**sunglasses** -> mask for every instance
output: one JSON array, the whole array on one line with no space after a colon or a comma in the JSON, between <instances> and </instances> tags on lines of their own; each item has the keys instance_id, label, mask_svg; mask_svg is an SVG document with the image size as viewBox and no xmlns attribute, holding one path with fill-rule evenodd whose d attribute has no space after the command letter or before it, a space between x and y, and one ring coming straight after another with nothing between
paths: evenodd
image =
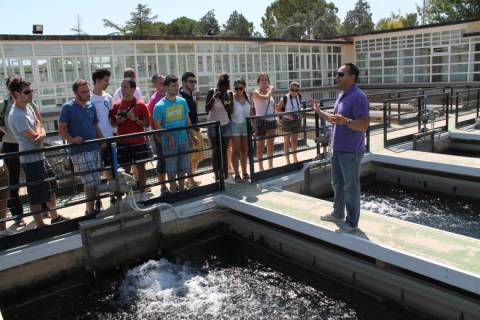
<instances>
[{"instance_id":1,"label":"sunglasses","mask_svg":"<svg viewBox=\"0 0 480 320\"><path fill-rule=\"evenodd\" d=\"M188 80L189 83L195 84L198 82L195 80Z\"/></svg>"},{"instance_id":2,"label":"sunglasses","mask_svg":"<svg viewBox=\"0 0 480 320\"><path fill-rule=\"evenodd\" d=\"M343 77L345 76L345 73L343 72L337 72L336 75L336 77L340 77L338 78Z\"/></svg>"},{"instance_id":3,"label":"sunglasses","mask_svg":"<svg viewBox=\"0 0 480 320\"><path fill-rule=\"evenodd\" d=\"M234 90L237 91L242 91L245 89L242 87L235 87Z\"/></svg>"},{"instance_id":4,"label":"sunglasses","mask_svg":"<svg viewBox=\"0 0 480 320\"><path fill-rule=\"evenodd\" d=\"M22 93L26 95L28 95L32 93L33 91L33 89L25 89L27 90L23 90Z\"/></svg>"},{"instance_id":5,"label":"sunglasses","mask_svg":"<svg viewBox=\"0 0 480 320\"><path fill-rule=\"evenodd\" d=\"M294 92L298 92L300 90L298 89L290 89L290 91Z\"/></svg>"}]
</instances>

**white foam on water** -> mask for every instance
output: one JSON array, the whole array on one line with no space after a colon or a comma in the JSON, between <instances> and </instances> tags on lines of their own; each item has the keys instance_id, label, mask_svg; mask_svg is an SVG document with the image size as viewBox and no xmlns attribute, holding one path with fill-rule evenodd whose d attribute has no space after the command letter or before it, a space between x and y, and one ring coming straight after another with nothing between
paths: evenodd
<instances>
[{"instance_id":1,"label":"white foam on water","mask_svg":"<svg viewBox=\"0 0 480 320\"><path fill-rule=\"evenodd\" d=\"M166 310L170 309L183 310L198 313L200 310L203 315L217 316L222 307L223 303L227 296L217 279L208 274L203 274L190 268L187 264L183 265L173 264L164 259L156 261L151 260L128 271L125 280L120 288L121 298L124 303L131 304L133 303L137 312L137 317L142 319L142 314L146 316L154 314L160 310Z\"/></svg>"}]
</instances>

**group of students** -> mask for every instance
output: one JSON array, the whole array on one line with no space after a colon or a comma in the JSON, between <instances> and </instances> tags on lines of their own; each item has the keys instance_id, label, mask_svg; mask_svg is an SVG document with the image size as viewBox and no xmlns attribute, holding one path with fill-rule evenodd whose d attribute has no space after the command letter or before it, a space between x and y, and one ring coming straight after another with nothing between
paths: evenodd
<instances>
[{"instance_id":1,"label":"group of students","mask_svg":"<svg viewBox=\"0 0 480 320\"><path fill-rule=\"evenodd\" d=\"M109 70L99 69L92 73L93 88L84 80L76 80L71 87L75 98L62 106L59 118L59 134L69 145L67 150L76 174L80 175L87 199L95 199L98 195L97 187L101 182L102 175L109 180L113 178L110 171L100 172L104 166L112 163L111 151L106 143L84 143L88 140L125 135L131 135L117 140L118 163L128 172L132 171L136 176L141 199L147 200L145 164L152 160L152 152L159 154L156 169L162 194L200 185L192 178L203 156L203 137L199 127L177 130L199 123L197 102L201 97L196 89L197 77L191 72L184 73L180 81L175 75L155 75L152 79L152 85L155 90L146 104L143 100L141 90L137 85L135 71L129 68L124 71L124 79L112 97L107 91L111 75ZM248 96L245 79L236 79L232 92L229 75L223 73L218 80L216 88L209 90L205 104L208 121L219 121L224 166L221 167L217 157L211 156L216 178L221 174L232 183L249 180L247 169L247 122L249 115L268 116L276 112L300 111L299 83L291 82L289 93L276 106L268 75L260 74L257 79L257 88ZM7 188L19 184L20 167L24 170L31 211L37 227L43 226L45 217L51 218L51 224L66 220L55 211L56 203L55 191L58 187L54 172L44 152L39 151L17 157L9 157L0 160L0 183L3 187L0 191L0 218L5 218L9 207L17 227L25 227L18 188ZM33 101L31 83L17 76L12 76L7 81L9 96L0 109L0 131L4 133L2 140L2 153L43 149L46 135L41 116ZM273 165L273 138L277 123L275 118L263 117L254 124L255 134L260 138L257 142L257 158L262 171L264 149L266 143L269 167ZM286 160L290 162L288 149L292 147L293 161L298 161L295 154L299 122L296 113L283 116L282 125L284 130L291 133L284 136ZM101 209L101 202L92 200L86 203L86 214L94 214ZM219 147L214 126L209 126L207 134L213 148ZM175 129L159 134L138 134L149 130ZM0 223L0 236L10 234L4 223ZM229 177L228 171L230 161L233 165L234 177ZM171 182L168 189L165 181ZM201 150L196 153L189 150Z\"/></svg>"},{"instance_id":2,"label":"group of students","mask_svg":"<svg viewBox=\"0 0 480 320\"><path fill-rule=\"evenodd\" d=\"M300 112L302 108L302 100L299 92L300 86L298 82L291 82L288 93L276 104L273 95L274 89L267 74L261 72L256 79L257 86L249 96L247 92L246 82L243 78L235 80L233 84L233 91L231 91L229 74L223 74L219 77L216 88L210 90L207 95L205 107L208 114L207 121L219 121L221 137L223 161L224 167L222 171L227 183L237 183L249 180L247 169L248 148L247 125L250 116L259 116L251 123L253 131L256 136L256 156L260 171L264 170L263 164L264 152L266 145L269 170L273 167L274 140L279 121L282 127L284 139L284 153L287 163L290 164L290 153L293 154L293 161L298 162L296 151L301 122ZM212 127L208 133L211 143L214 147L218 140ZM278 122L274 112L290 112L281 116ZM213 163L215 171L219 167L218 160L214 158ZM231 162L234 173L232 178L228 173Z\"/></svg>"}]
</instances>

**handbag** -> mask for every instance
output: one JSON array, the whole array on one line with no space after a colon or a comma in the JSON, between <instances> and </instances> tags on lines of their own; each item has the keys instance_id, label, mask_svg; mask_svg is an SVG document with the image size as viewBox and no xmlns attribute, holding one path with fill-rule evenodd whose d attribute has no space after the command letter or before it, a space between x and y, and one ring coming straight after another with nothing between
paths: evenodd
<instances>
[{"instance_id":1,"label":"handbag","mask_svg":"<svg viewBox=\"0 0 480 320\"><path fill-rule=\"evenodd\" d=\"M252 125L254 129L255 134L258 136L265 136L268 129L269 130L276 129L277 125L275 120L269 120L271 121L261 118L263 119L254 119ZM267 107L265 111L264 116L267 115L269 107L270 107L271 100L269 99Z\"/></svg>"}]
</instances>

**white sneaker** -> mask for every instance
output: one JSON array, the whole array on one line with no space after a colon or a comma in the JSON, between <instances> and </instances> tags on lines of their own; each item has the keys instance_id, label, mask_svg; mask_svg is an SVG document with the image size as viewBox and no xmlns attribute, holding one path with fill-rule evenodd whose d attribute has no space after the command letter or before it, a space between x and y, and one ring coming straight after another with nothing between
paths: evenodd
<instances>
[{"instance_id":1,"label":"white sneaker","mask_svg":"<svg viewBox=\"0 0 480 320\"><path fill-rule=\"evenodd\" d=\"M4 237L9 236L15 234L15 232L9 229L4 229L6 230L1 230L0 233L0 237Z\"/></svg>"},{"instance_id":2,"label":"white sneaker","mask_svg":"<svg viewBox=\"0 0 480 320\"><path fill-rule=\"evenodd\" d=\"M236 183L233 177L232 176L228 176L228 178L223 181L227 184L233 185L236 184Z\"/></svg>"}]
</instances>

